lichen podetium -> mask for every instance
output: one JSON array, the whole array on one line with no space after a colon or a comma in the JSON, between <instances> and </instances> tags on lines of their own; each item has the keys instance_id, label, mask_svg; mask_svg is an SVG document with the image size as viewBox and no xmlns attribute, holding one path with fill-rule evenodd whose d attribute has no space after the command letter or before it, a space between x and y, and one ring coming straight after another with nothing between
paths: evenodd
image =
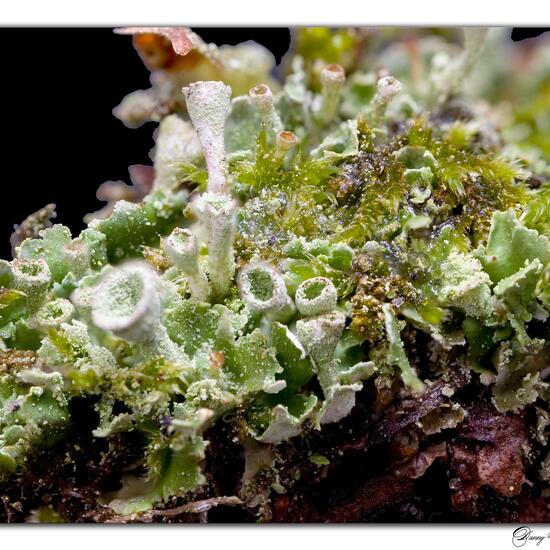
<instances>
[{"instance_id":1,"label":"lichen podetium","mask_svg":"<svg viewBox=\"0 0 550 550\"><path fill-rule=\"evenodd\" d=\"M152 184L86 218L89 227L75 237L64 225L51 225L52 204L28 218L13 235L14 260L0 262L0 489L8 521L200 521L217 505L218 518L242 521L357 521L387 518L424 519L438 517L419 484L430 474L446 519L517 520L524 506L545 507L550 477L549 438L550 271L550 41L532 45L527 66L498 29L452 30L298 29L280 80L273 77L272 55L257 44L215 47L186 28L131 28L135 45L154 74L152 89L129 94L113 112L129 126L158 121Z\"/></svg>"}]
</instances>

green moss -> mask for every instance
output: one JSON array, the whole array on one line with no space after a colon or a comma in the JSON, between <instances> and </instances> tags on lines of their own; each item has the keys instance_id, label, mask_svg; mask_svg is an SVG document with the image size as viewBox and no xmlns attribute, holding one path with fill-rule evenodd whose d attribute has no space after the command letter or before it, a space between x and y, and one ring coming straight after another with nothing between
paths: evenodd
<instances>
[{"instance_id":1,"label":"green moss","mask_svg":"<svg viewBox=\"0 0 550 550\"><path fill-rule=\"evenodd\" d=\"M482 239L488 232L491 218L494 212L522 205L526 198L525 187L518 183L521 173L518 168L504 158L499 158L495 151L479 146L474 137L464 128L463 123L457 122L448 129L442 130L420 119L415 122L407 134L407 141L410 146L422 148L433 156L435 160L433 185L434 189L434 199L441 210L440 216L448 216L459 209L455 224L458 230L471 233L475 241Z\"/></svg>"}]
</instances>

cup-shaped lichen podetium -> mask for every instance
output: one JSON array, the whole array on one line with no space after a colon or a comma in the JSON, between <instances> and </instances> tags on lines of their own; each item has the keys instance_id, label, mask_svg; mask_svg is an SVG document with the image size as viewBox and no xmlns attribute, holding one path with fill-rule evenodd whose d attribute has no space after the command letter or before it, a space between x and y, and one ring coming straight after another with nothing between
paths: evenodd
<instances>
[{"instance_id":1,"label":"cup-shaped lichen podetium","mask_svg":"<svg viewBox=\"0 0 550 550\"><path fill-rule=\"evenodd\" d=\"M204 271L199 264L198 255L198 245L196 237L188 229L184 229L177 227L168 237L163 240L162 244L170 262L186 276L191 294L194 299L201 301L207 301L210 291L208 280Z\"/></svg>"},{"instance_id":2,"label":"cup-shaped lichen podetium","mask_svg":"<svg viewBox=\"0 0 550 550\"><path fill-rule=\"evenodd\" d=\"M78 279L84 276L90 265L90 251L88 246L81 237L72 241L71 243L64 247L64 253L65 259L69 267L69 271L73 273Z\"/></svg>"},{"instance_id":3,"label":"cup-shaped lichen podetium","mask_svg":"<svg viewBox=\"0 0 550 550\"><path fill-rule=\"evenodd\" d=\"M185 96L189 115L198 134L203 150L208 171L208 191L214 193L222 193L227 191L224 132L225 122L230 111L231 103L231 88L220 81L198 81L182 89Z\"/></svg>"},{"instance_id":4,"label":"cup-shaped lichen podetium","mask_svg":"<svg viewBox=\"0 0 550 550\"><path fill-rule=\"evenodd\" d=\"M288 295L284 281L280 274L269 263L250 263L240 271L238 278L238 283L240 294L242 299L250 310L257 313L275 315L278 317L287 311L293 309L292 303Z\"/></svg>"},{"instance_id":5,"label":"cup-shaped lichen podetium","mask_svg":"<svg viewBox=\"0 0 550 550\"><path fill-rule=\"evenodd\" d=\"M13 279L14 287L26 294L29 309L32 313L41 306L45 299L51 280L51 274L48 265L44 260L40 259L35 260L31 259L14 259L11 265L11 270Z\"/></svg>"},{"instance_id":6,"label":"cup-shaped lichen podetium","mask_svg":"<svg viewBox=\"0 0 550 550\"><path fill-rule=\"evenodd\" d=\"M370 112L370 118L369 123L372 125L378 124L383 117L390 102L402 89L402 83L390 75L382 77L378 80L376 92L369 106Z\"/></svg>"},{"instance_id":7,"label":"cup-shaped lichen podetium","mask_svg":"<svg viewBox=\"0 0 550 550\"><path fill-rule=\"evenodd\" d=\"M299 285L296 291L295 298L296 305L300 313L307 316L311 316L323 314L334 310L337 303L337 292L335 287L330 279L323 277L315 277L305 281Z\"/></svg>"},{"instance_id":8,"label":"cup-shaped lichen podetium","mask_svg":"<svg viewBox=\"0 0 550 550\"><path fill-rule=\"evenodd\" d=\"M296 328L298 336L316 365L319 379L321 386L325 389L334 384L336 365L334 359L335 350L345 325L345 314L335 310L337 303L337 291L331 280L324 277L315 277L302 282L296 290L295 302L299 312L306 317L297 321Z\"/></svg>"},{"instance_id":9,"label":"cup-shaped lichen podetium","mask_svg":"<svg viewBox=\"0 0 550 550\"><path fill-rule=\"evenodd\" d=\"M273 134L282 130L282 123L274 105L272 90L266 84L258 84L249 91L249 96L252 103L259 113L264 127L268 133Z\"/></svg>"},{"instance_id":10,"label":"cup-shaped lichen podetium","mask_svg":"<svg viewBox=\"0 0 550 550\"><path fill-rule=\"evenodd\" d=\"M276 140L276 149L275 154L277 159L282 160L286 157L287 153L293 149L298 143L298 138L293 132L284 130L277 133Z\"/></svg>"},{"instance_id":11,"label":"cup-shaped lichen podetium","mask_svg":"<svg viewBox=\"0 0 550 550\"><path fill-rule=\"evenodd\" d=\"M157 277L154 271L144 264L136 262L132 262L110 271L98 286L92 297L92 319L95 325L104 330L111 331L118 336L129 341L140 342L147 340L160 324L160 298L157 287Z\"/></svg>"},{"instance_id":12,"label":"cup-shaped lichen podetium","mask_svg":"<svg viewBox=\"0 0 550 550\"><path fill-rule=\"evenodd\" d=\"M337 114L341 99L343 87L345 83L346 76L343 67L337 64L330 64L323 68L320 73L321 87L322 85L321 95L315 107L317 119L323 124L328 124L333 121Z\"/></svg>"},{"instance_id":13,"label":"cup-shaped lichen podetium","mask_svg":"<svg viewBox=\"0 0 550 550\"><path fill-rule=\"evenodd\" d=\"M180 352L176 345L170 340L164 327L161 323L161 308L158 276L154 270L145 263L137 261L125 264L109 271L93 293L91 300L91 314L93 323L98 327L106 331L110 331L121 338L139 344L142 353L146 356L156 356L163 357L171 361L178 362L182 357Z\"/></svg>"},{"instance_id":14,"label":"cup-shaped lichen podetium","mask_svg":"<svg viewBox=\"0 0 550 550\"><path fill-rule=\"evenodd\" d=\"M56 327L64 323L68 323L73 316L75 309L73 305L69 300L62 298L58 298L44 304L36 313L34 320L37 325L45 328Z\"/></svg>"}]
</instances>

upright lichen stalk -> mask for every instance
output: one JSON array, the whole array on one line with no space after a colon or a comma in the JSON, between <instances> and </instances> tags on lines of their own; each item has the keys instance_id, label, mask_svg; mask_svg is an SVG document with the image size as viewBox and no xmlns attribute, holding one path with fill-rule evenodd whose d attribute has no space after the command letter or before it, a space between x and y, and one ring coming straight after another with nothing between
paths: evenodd
<instances>
[{"instance_id":1,"label":"upright lichen stalk","mask_svg":"<svg viewBox=\"0 0 550 550\"><path fill-rule=\"evenodd\" d=\"M228 293L235 271L233 245L235 229L235 216L236 204L229 193L226 170L226 158L224 136L225 122L230 110L231 89L221 82L197 82L184 89L189 114L197 132L202 146L208 170L208 190L200 198L198 208L208 232L208 272L213 293L219 299Z\"/></svg>"},{"instance_id":2,"label":"upright lichen stalk","mask_svg":"<svg viewBox=\"0 0 550 550\"><path fill-rule=\"evenodd\" d=\"M318 97L314 107L315 116L320 123L326 125L333 121L336 116L342 97L342 91L345 81L345 72L342 66L334 63L323 68L320 75L321 84L322 88L320 97Z\"/></svg>"},{"instance_id":3,"label":"upright lichen stalk","mask_svg":"<svg viewBox=\"0 0 550 550\"><path fill-rule=\"evenodd\" d=\"M223 193L227 192L226 156L225 151L224 132L225 122L230 111L231 88L222 82L216 81L196 82L183 89L189 115L198 134L203 150L208 170L208 193Z\"/></svg>"},{"instance_id":4,"label":"upright lichen stalk","mask_svg":"<svg viewBox=\"0 0 550 550\"><path fill-rule=\"evenodd\" d=\"M268 135L272 136L282 130L282 123L273 103L273 95L271 90L266 84L259 84L250 90L249 95L252 103L259 113L264 127Z\"/></svg>"}]
</instances>

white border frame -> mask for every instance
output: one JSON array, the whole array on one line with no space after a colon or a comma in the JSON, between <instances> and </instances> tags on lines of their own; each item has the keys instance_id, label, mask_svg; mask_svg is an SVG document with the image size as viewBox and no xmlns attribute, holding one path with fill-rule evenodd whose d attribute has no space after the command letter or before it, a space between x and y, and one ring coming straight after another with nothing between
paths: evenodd
<instances>
[{"instance_id":1,"label":"white border frame","mask_svg":"<svg viewBox=\"0 0 550 550\"><path fill-rule=\"evenodd\" d=\"M14 2L4 0L0 16L0 25L46 25L57 26L135 24L153 25L160 24L184 24L190 26L269 26L314 25L342 26L346 25L411 26L448 26L471 25L528 26L541 27L550 24L550 2L543 0L523 0L514 2L510 0L462 0L458 1L432 0L331 0L216 0L96 0L92 2L84 0L22 0Z\"/></svg>"},{"instance_id":2,"label":"white border frame","mask_svg":"<svg viewBox=\"0 0 550 550\"><path fill-rule=\"evenodd\" d=\"M454 1L390 0L383 1L340 0L329 2L318 0L247 0L148 0L97 0L93 2L69 0L23 0L15 2L4 0L0 16L0 26L95 26L177 24L192 26L293 26L299 25L434 26L488 25L550 27L550 2L544 0L498 1L466 0ZM281 550L288 546L301 550L358 550L376 548L425 549L503 548L514 547L511 535L517 526L439 525L364 525L350 526L215 526L169 525L151 526L62 526L0 525L0 548L8 550L28 546L42 550L81 550L123 547L133 550L170 550L174 547L207 550L214 548L221 550ZM545 537L539 547L550 546L550 526L533 526L534 535ZM537 548L536 541L527 541L525 547Z\"/></svg>"}]
</instances>

